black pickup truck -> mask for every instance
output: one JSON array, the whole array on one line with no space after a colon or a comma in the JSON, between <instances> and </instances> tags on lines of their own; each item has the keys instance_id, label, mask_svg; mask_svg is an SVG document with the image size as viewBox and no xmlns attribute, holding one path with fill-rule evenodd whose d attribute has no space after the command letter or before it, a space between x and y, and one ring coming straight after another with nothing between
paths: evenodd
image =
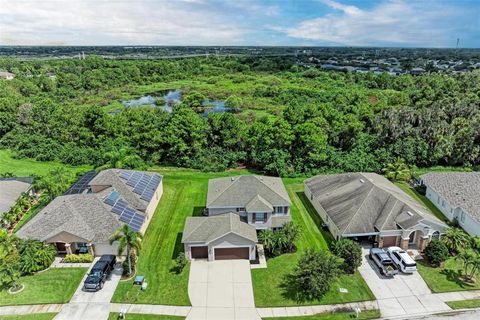
<instances>
[{"instance_id":1,"label":"black pickup truck","mask_svg":"<svg viewBox=\"0 0 480 320\"><path fill-rule=\"evenodd\" d=\"M391 259L389 255L383 250L379 248L371 248L370 251L369 255L370 257L375 263L379 269L381 274L385 276L392 277L396 274L398 273L398 269Z\"/></svg>"},{"instance_id":2,"label":"black pickup truck","mask_svg":"<svg viewBox=\"0 0 480 320\"><path fill-rule=\"evenodd\" d=\"M116 257L113 255L104 255L97 261L90 271L84 283L83 289L86 291L97 291L102 289L106 280L111 273L114 268L116 261Z\"/></svg>"}]
</instances>

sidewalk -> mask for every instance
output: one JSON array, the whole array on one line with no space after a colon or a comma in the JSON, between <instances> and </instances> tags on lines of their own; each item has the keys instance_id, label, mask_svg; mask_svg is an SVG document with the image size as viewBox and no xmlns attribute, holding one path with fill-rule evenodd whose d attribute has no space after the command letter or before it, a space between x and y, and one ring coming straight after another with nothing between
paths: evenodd
<instances>
[{"instance_id":1,"label":"sidewalk","mask_svg":"<svg viewBox=\"0 0 480 320\"><path fill-rule=\"evenodd\" d=\"M115 312L126 311L128 316L129 313L140 314L168 315L175 316L182 316L186 317L192 308L188 306L180 306L158 305L136 304L124 304L110 303L110 312Z\"/></svg>"},{"instance_id":2,"label":"sidewalk","mask_svg":"<svg viewBox=\"0 0 480 320\"><path fill-rule=\"evenodd\" d=\"M40 305L26 305L6 306L0 307L0 315L22 315L26 314L47 313L58 313L61 309L63 305L61 304L44 304Z\"/></svg>"},{"instance_id":3,"label":"sidewalk","mask_svg":"<svg viewBox=\"0 0 480 320\"><path fill-rule=\"evenodd\" d=\"M454 301L468 300L475 299L480 299L480 290L472 290L470 291L461 291L451 292L439 293L433 294L436 296L441 300L445 302Z\"/></svg>"},{"instance_id":4,"label":"sidewalk","mask_svg":"<svg viewBox=\"0 0 480 320\"><path fill-rule=\"evenodd\" d=\"M304 316L308 316L317 314L321 313L350 310L355 310L355 308L359 308L361 310L375 310L379 308L377 301L364 301L366 302L350 303L343 304L323 305L306 306L296 307L283 307L261 308L257 308L257 311L262 318L267 317L283 317Z\"/></svg>"}]
</instances>

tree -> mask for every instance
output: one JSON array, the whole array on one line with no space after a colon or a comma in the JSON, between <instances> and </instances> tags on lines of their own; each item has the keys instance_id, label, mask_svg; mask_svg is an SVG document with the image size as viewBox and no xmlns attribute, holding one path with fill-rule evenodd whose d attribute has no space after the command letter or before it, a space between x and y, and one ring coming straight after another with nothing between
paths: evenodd
<instances>
[{"instance_id":1,"label":"tree","mask_svg":"<svg viewBox=\"0 0 480 320\"><path fill-rule=\"evenodd\" d=\"M116 241L119 241L118 251L118 255L121 256L126 249L126 253L128 262L128 274L132 274L132 268L131 253L137 255L141 247L141 240L143 237L140 233L133 230L129 227L130 226L126 224L118 229L109 239L110 244Z\"/></svg>"},{"instance_id":2,"label":"tree","mask_svg":"<svg viewBox=\"0 0 480 320\"><path fill-rule=\"evenodd\" d=\"M449 252L447 247L442 241L436 240L432 240L427 246L425 249L425 253L427 257L429 262L434 266L438 266L443 262L448 259L449 255Z\"/></svg>"},{"instance_id":3,"label":"tree","mask_svg":"<svg viewBox=\"0 0 480 320\"><path fill-rule=\"evenodd\" d=\"M305 298L311 300L316 299L320 299L325 293L329 291L331 285L341 273L341 259L324 251L315 251L309 250L302 255L295 268L290 275L290 281L296 290L297 294L299 298Z\"/></svg>"},{"instance_id":4,"label":"tree","mask_svg":"<svg viewBox=\"0 0 480 320\"><path fill-rule=\"evenodd\" d=\"M45 244L39 241L31 239L22 240L19 245L20 260L19 263L19 270L24 274L29 274L43 270L49 267L53 263L55 256L57 252L53 245L49 244Z\"/></svg>"},{"instance_id":5,"label":"tree","mask_svg":"<svg viewBox=\"0 0 480 320\"><path fill-rule=\"evenodd\" d=\"M201 107L203 106L203 102L207 100L206 96L196 91L192 91L183 98L182 104L188 107L195 108Z\"/></svg>"},{"instance_id":6,"label":"tree","mask_svg":"<svg viewBox=\"0 0 480 320\"><path fill-rule=\"evenodd\" d=\"M480 253L477 251L472 249L468 249L462 251L457 255L455 259L462 262L462 267L464 274L464 279L470 282L474 280L475 275L480 268Z\"/></svg>"},{"instance_id":7,"label":"tree","mask_svg":"<svg viewBox=\"0 0 480 320\"><path fill-rule=\"evenodd\" d=\"M280 231L285 235L287 246L288 251L293 251L294 247L294 241L297 240L300 234L300 229L297 225L292 222L288 222L283 225Z\"/></svg>"},{"instance_id":8,"label":"tree","mask_svg":"<svg viewBox=\"0 0 480 320\"><path fill-rule=\"evenodd\" d=\"M361 265L362 261L362 250L359 244L349 239L340 239L334 243L332 249L332 253L339 257L343 259L344 263L343 262L344 269L346 272L351 274L355 273L356 269Z\"/></svg>"},{"instance_id":9,"label":"tree","mask_svg":"<svg viewBox=\"0 0 480 320\"><path fill-rule=\"evenodd\" d=\"M405 163L403 159L399 157L397 157L396 161L393 163L389 163L383 170L387 178L393 181L403 180L407 180L409 178L410 172L408 165L406 164Z\"/></svg>"},{"instance_id":10,"label":"tree","mask_svg":"<svg viewBox=\"0 0 480 320\"><path fill-rule=\"evenodd\" d=\"M442 240L450 252L452 254L456 254L465 249L469 247L469 238L467 234L460 228L456 227L448 228L444 235L442 236Z\"/></svg>"}]
</instances>

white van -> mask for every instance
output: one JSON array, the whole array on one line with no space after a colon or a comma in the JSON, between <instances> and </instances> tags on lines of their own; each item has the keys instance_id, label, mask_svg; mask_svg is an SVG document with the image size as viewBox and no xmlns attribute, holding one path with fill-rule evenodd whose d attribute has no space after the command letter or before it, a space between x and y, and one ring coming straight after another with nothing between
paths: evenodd
<instances>
[{"instance_id":1,"label":"white van","mask_svg":"<svg viewBox=\"0 0 480 320\"><path fill-rule=\"evenodd\" d=\"M398 247L388 247L387 251L394 263L395 263L401 272L406 273L412 273L416 271L416 263L411 256L409 256L407 252Z\"/></svg>"}]
</instances>

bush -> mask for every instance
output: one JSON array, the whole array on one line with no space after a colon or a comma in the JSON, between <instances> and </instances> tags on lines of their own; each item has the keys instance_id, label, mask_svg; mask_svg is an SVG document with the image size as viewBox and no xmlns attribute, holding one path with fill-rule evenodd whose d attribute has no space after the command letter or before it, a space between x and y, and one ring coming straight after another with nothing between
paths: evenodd
<instances>
[{"instance_id":1,"label":"bush","mask_svg":"<svg viewBox=\"0 0 480 320\"><path fill-rule=\"evenodd\" d=\"M449 252L447 246L442 242L438 240L432 240L427 246L425 249L425 253L427 257L429 262L434 266L438 266L443 262L448 259L449 255Z\"/></svg>"},{"instance_id":2,"label":"bush","mask_svg":"<svg viewBox=\"0 0 480 320\"><path fill-rule=\"evenodd\" d=\"M26 240L21 240L19 243L19 250L20 256L19 269L23 275L27 274L31 274L45 269L49 267L53 262L56 254L56 250L53 246L49 244L45 244L39 241L31 239Z\"/></svg>"},{"instance_id":3,"label":"bush","mask_svg":"<svg viewBox=\"0 0 480 320\"><path fill-rule=\"evenodd\" d=\"M310 250L303 254L293 272L289 276L287 285L292 291L296 292L298 299L302 300L309 299L307 300L320 299L326 293L329 291L331 285L341 273L341 262L339 258L324 251L317 252Z\"/></svg>"},{"instance_id":4,"label":"bush","mask_svg":"<svg viewBox=\"0 0 480 320\"><path fill-rule=\"evenodd\" d=\"M259 233L259 238L260 242L264 245L264 248L267 254L272 257L288 252L293 252L295 249L294 242L298 237L300 233L300 228L292 222L284 224L282 228L274 231L269 229L263 230Z\"/></svg>"},{"instance_id":5,"label":"bush","mask_svg":"<svg viewBox=\"0 0 480 320\"><path fill-rule=\"evenodd\" d=\"M188 262L188 261L186 258L184 253L183 252L179 254L175 260L175 265L173 269L171 270L177 274L179 274L183 271L186 266Z\"/></svg>"},{"instance_id":6,"label":"bush","mask_svg":"<svg viewBox=\"0 0 480 320\"><path fill-rule=\"evenodd\" d=\"M94 259L94 257L90 254L69 254L68 256L67 254L63 260L64 263L89 263L93 261Z\"/></svg>"},{"instance_id":7,"label":"bush","mask_svg":"<svg viewBox=\"0 0 480 320\"><path fill-rule=\"evenodd\" d=\"M352 274L355 273L356 269L361 265L362 259L362 252L361 248L359 244L349 239L342 239L336 242L335 242L332 248L332 253L344 260L343 264L345 272Z\"/></svg>"}]
</instances>

